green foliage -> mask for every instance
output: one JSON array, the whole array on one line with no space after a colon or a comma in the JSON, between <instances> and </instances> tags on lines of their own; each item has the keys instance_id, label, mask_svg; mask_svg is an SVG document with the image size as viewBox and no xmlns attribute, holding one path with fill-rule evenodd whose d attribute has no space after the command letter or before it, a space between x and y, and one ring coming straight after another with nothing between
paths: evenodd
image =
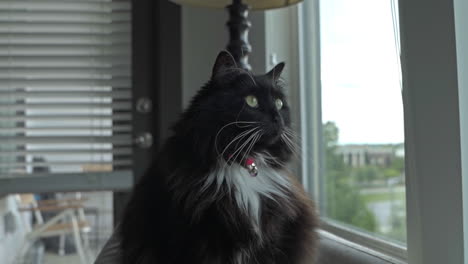
<instances>
[{"instance_id":1,"label":"green foliage","mask_svg":"<svg viewBox=\"0 0 468 264\"><path fill-rule=\"evenodd\" d=\"M401 172L403 172L405 168L405 161L403 157L395 157L395 158L392 162L390 166L393 169L397 170Z\"/></svg>"},{"instance_id":2,"label":"green foliage","mask_svg":"<svg viewBox=\"0 0 468 264\"><path fill-rule=\"evenodd\" d=\"M406 241L406 223L404 203L404 189L400 187L400 191L396 191L395 186L388 186L388 179L397 178L404 175L404 158L395 156L390 165L384 167L380 165L369 165L358 167L353 167L346 164L341 155L337 155L337 145L339 137L339 128L332 122L327 122L323 127L323 144L325 149L326 175L325 185L326 197L325 214L332 219L361 228L368 231L383 234L379 229L378 223L376 217L368 207L368 204L379 202L392 202L390 225L391 224L390 232L387 232L383 235L401 241ZM380 190L376 192L359 193L363 186L373 186L367 190ZM393 188L390 192L388 188Z\"/></svg>"},{"instance_id":3,"label":"green foliage","mask_svg":"<svg viewBox=\"0 0 468 264\"><path fill-rule=\"evenodd\" d=\"M327 215L336 220L359 227L372 232L376 231L376 221L375 217L372 213L366 206L364 201L358 193L356 188L353 188L345 178L339 178L343 175L339 173L334 176L339 176L332 180L333 176L328 178L331 180L327 180Z\"/></svg>"},{"instance_id":4,"label":"green foliage","mask_svg":"<svg viewBox=\"0 0 468 264\"><path fill-rule=\"evenodd\" d=\"M338 142L339 130L335 123L333 122L328 122L323 125L323 134L324 142L326 147L331 147L336 146L337 142Z\"/></svg>"},{"instance_id":5,"label":"green foliage","mask_svg":"<svg viewBox=\"0 0 468 264\"><path fill-rule=\"evenodd\" d=\"M352 177L355 181L362 183L369 183L383 178L383 174L381 173L381 169L375 166L365 166L361 167L355 168L350 168Z\"/></svg>"},{"instance_id":6,"label":"green foliage","mask_svg":"<svg viewBox=\"0 0 468 264\"><path fill-rule=\"evenodd\" d=\"M406 242L407 240L406 236L407 230L405 213L406 211L405 200L403 199L399 199L401 200L394 200L393 202L390 219L391 219L391 227L390 232L386 234L389 237L401 242Z\"/></svg>"},{"instance_id":7,"label":"green foliage","mask_svg":"<svg viewBox=\"0 0 468 264\"><path fill-rule=\"evenodd\" d=\"M389 179L394 178L400 176L402 172L400 170L392 168L385 168L387 169L383 169L383 174L385 178L385 179Z\"/></svg>"},{"instance_id":8,"label":"green foliage","mask_svg":"<svg viewBox=\"0 0 468 264\"><path fill-rule=\"evenodd\" d=\"M327 202L326 211L327 216L336 220L359 227L372 232L376 231L376 221L375 217L372 213L366 206L357 189L353 187L349 173L350 169L343 161L341 157L335 154L339 131L335 124L331 122L327 122L324 126L324 142L326 158L326 192Z\"/></svg>"}]
</instances>

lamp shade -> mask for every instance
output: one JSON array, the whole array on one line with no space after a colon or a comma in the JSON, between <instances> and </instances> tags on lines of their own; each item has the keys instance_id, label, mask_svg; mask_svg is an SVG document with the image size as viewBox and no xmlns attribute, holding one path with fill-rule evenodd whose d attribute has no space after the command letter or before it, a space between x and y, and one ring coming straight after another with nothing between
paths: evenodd
<instances>
[{"instance_id":1,"label":"lamp shade","mask_svg":"<svg viewBox=\"0 0 468 264\"><path fill-rule=\"evenodd\" d=\"M301 2L303 0L242 0L242 3L248 5L251 9L256 10L262 10L278 8L287 6ZM171 1L181 5L187 4L188 5L203 7L218 8L224 8L234 2L231 0L171 0Z\"/></svg>"}]
</instances>

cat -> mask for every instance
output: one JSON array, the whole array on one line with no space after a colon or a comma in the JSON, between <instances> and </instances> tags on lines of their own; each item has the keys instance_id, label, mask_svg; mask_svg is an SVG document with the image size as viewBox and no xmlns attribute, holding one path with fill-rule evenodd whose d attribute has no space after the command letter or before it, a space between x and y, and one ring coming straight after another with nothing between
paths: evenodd
<instances>
[{"instance_id":1,"label":"cat","mask_svg":"<svg viewBox=\"0 0 468 264\"><path fill-rule=\"evenodd\" d=\"M287 173L286 165L293 155L292 134L289 107L284 94L280 76L285 64L281 63L264 75L253 75L248 71L238 68L230 53L222 51L218 56L213 67L211 78L194 97L187 109L173 127L173 135L166 141L151 167L135 187L119 227L120 247L122 257L121 264L155 264L159 263L190 264L206 263L239 264L280 264L313 263L315 256L317 220L312 202L294 178Z\"/></svg>"}]
</instances>

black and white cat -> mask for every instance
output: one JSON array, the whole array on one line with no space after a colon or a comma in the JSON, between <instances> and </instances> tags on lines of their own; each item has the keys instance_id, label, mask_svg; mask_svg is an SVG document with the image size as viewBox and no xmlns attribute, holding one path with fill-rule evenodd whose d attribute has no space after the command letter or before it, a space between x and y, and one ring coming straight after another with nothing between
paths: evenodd
<instances>
[{"instance_id":1,"label":"black and white cat","mask_svg":"<svg viewBox=\"0 0 468 264\"><path fill-rule=\"evenodd\" d=\"M121 264L153 264L162 263L187 264L210 263L243 264L258 263L279 264L314 263L316 238L315 230L317 223L312 203L294 178L289 176L285 167L292 154L292 132L290 125L289 108L278 80L284 66L282 62L265 75L253 76L250 72L237 68L235 61L228 52L224 51L217 56L211 79L196 95L173 129L174 134L168 139L151 167L134 189L119 229Z\"/></svg>"}]
</instances>

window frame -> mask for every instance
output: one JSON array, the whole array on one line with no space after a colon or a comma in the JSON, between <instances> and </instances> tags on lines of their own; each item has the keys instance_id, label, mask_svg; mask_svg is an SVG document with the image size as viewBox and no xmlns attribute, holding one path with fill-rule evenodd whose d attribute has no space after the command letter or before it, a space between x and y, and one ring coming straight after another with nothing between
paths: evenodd
<instances>
[{"instance_id":1,"label":"window frame","mask_svg":"<svg viewBox=\"0 0 468 264\"><path fill-rule=\"evenodd\" d=\"M467 126L468 88L465 77L468 73L466 65L468 47L468 33L462 29L468 22L465 15L468 10L467 3L457 0L451 1L426 1L422 10L419 3L411 1L400 1L399 6L402 51L403 93L405 109L405 136L407 140L405 151L410 157L406 160L407 196L408 262L413 263L466 263L468 259L468 233L464 230L468 225L467 211L468 193Z\"/></svg>"},{"instance_id":2,"label":"window frame","mask_svg":"<svg viewBox=\"0 0 468 264\"><path fill-rule=\"evenodd\" d=\"M300 55L301 74L300 97L301 111L300 116L302 125L301 130L303 151L302 170L302 180L305 187L313 196L318 203L320 211L324 211L326 206L324 203L325 199L323 174L325 173L324 166L322 136L321 100L320 55L320 15L319 0L309 0L298 6L298 23L301 36L298 43ZM407 259L407 252L405 247L392 241L365 233L346 225L325 217L321 217L321 229L349 242L349 246L361 252L370 256L378 256L392 263L405 263ZM312 135L310 138L303 135Z\"/></svg>"},{"instance_id":3,"label":"window frame","mask_svg":"<svg viewBox=\"0 0 468 264\"><path fill-rule=\"evenodd\" d=\"M402 54L403 90L405 129L407 228L407 250L384 240L376 247L376 238L363 238L361 233L354 230L347 230L341 225L335 225L326 219L322 219L321 237L325 237L336 245L346 243L348 248L336 246L324 251L325 256L321 256L325 263L335 255L345 255L347 263L363 263L363 257L369 264L376 254L387 259L384 263L464 263L468 258L468 232L463 232L464 227L468 226L468 190L468 171L468 80L463 76L468 76L468 34L462 28L468 21L465 15L468 11L468 4L462 0L444 1L433 0L425 3L422 9L420 2L408 1L400 1L399 10ZM299 73L290 74L287 78L299 80L300 97L291 99L301 99L301 107L299 112L302 122L301 135L316 133L310 140L303 136L303 154L302 175L303 183L316 199L320 199L320 176L323 169L323 160L314 168L308 157L320 153L320 131L316 128L321 126L319 100L320 96L319 39L318 0L309 0L298 6L296 11L289 11L282 20L275 22L280 24L289 23L289 30L298 31L298 39L286 39L289 50L297 51L286 54L286 59L299 65ZM269 32L267 27L266 33L279 36L282 32ZM440 172L451 176L441 180ZM312 102L305 102L305 98L313 98ZM312 113L308 118L302 113ZM434 227L444 227L434 232ZM267 50L267 54L278 51ZM306 57L314 59L307 62ZM323 232L333 235L327 237ZM432 151L439 148L444 151ZM297 20L293 21L294 12ZM310 27L304 28L306 22ZM435 214L435 218L427 217Z\"/></svg>"}]
</instances>

